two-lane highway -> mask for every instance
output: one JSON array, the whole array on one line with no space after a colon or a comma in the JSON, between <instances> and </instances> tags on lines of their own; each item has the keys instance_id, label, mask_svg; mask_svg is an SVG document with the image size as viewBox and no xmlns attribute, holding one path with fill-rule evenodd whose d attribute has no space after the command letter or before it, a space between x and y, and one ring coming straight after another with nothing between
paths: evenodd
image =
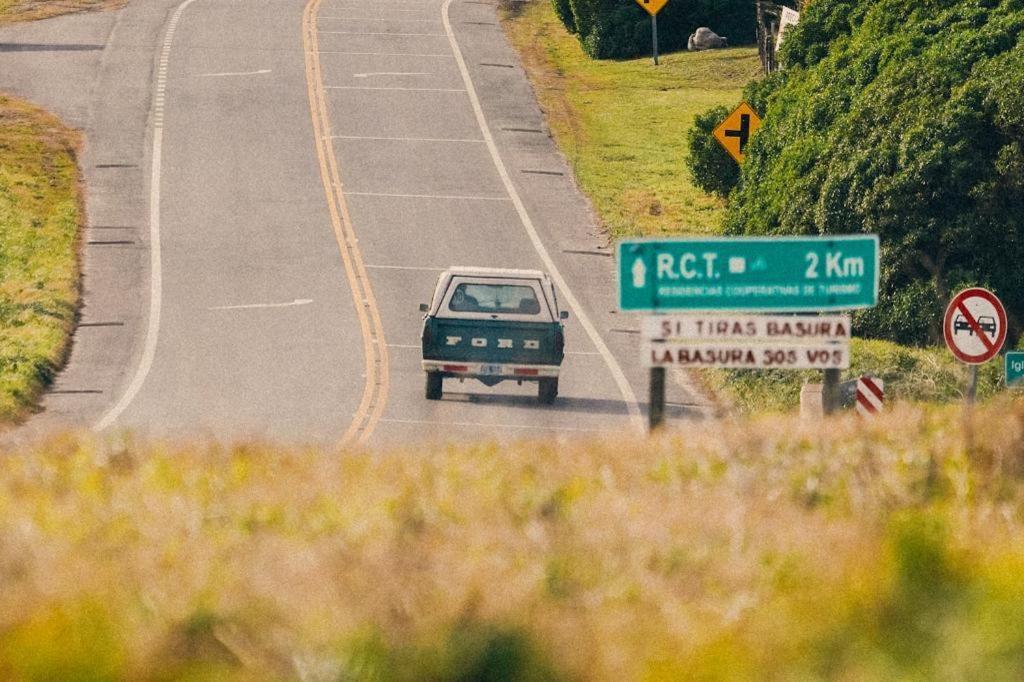
<instances>
[{"instance_id":1,"label":"two-lane highway","mask_svg":"<svg viewBox=\"0 0 1024 682\"><path fill-rule=\"evenodd\" d=\"M555 437L639 429L646 385L637 357L636 319L615 313L615 278L610 250L549 136L525 75L501 31L494 6L474 0L399 0L378 5L348 0L186 0L174 4L160 0L166 9L153 50L142 169L145 192L130 203L148 207L149 224L139 225L137 246L147 276L103 285L85 301L121 297L137 309L132 359L112 376L94 371L103 410L82 410L96 430L126 429L157 437L213 436L388 445L427 440ZM449 265L537 268L552 274L562 305L571 311L559 399L553 407L538 404L535 384L487 386L447 379L443 401L425 401L419 349L420 303L429 300L438 273ZM683 380L672 388L670 417L698 415L701 401ZM85 345L90 366L103 366L95 345ZM84 373L70 370L57 384L70 385ZM116 64L120 53L108 44L103 60ZM124 12L148 6L137 0Z\"/></svg>"},{"instance_id":2,"label":"two-lane highway","mask_svg":"<svg viewBox=\"0 0 1024 682\"><path fill-rule=\"evenodd\" d=\"M339 165L349 230L357 237L382 319L390 379L386 407L375 428L374 442L402 442L416 438L443 439L612 431L639 424L639 412L633 387L548 252L511 176L520 169L508 167L486 115L453 24L451 2L432 0L371 7L346 0L324 0L311 4L308 48L320 65L312 71L313 87L325 96L330 124L321 131L331 139L330 151ZM573 314L568 325L569 346L558 403L552 409L537 405L535 383L487 388L477 383L446 380L444 401L425 402L418 341L420 321L416 303L428 300L438 273L451 264L544 269L552 274ZM499 133L512 143L538 124L512 113ZM471 56L491 69L516 69L507 56L485 46L488 54ZM454 14L463 26L487 27L490 39L498 38L492 8L490 22ZM554 155L544 173L565 172Z\"/></svg>"}]
</instances>

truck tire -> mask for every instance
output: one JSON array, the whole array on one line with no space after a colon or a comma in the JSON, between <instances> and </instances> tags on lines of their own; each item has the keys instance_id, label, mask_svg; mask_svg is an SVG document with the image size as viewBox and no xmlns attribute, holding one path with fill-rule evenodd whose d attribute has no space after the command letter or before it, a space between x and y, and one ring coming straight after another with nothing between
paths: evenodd
<instances>
[{"instance_id":1,"label":"truck tire","mask_svg":"<svg viewBox=\"0 0 1024 682\"><path fill-rule=\"evenodd\" d=\"M539 380L538 391L538 399L540 403L548 405L553 404L558 394L558 378L546 378Z\"/></svg>"},{"instance_id":2,"label":"truck tire","mask_svg":"<svg viewBox=\"0 0 1024 682\"><path fill-rule=\"evenodd\" d=\"M440 400L443 393L443 378L441 374L437 372L426 372L425 394L426 400Z\"/></svg>"}]
</instances>

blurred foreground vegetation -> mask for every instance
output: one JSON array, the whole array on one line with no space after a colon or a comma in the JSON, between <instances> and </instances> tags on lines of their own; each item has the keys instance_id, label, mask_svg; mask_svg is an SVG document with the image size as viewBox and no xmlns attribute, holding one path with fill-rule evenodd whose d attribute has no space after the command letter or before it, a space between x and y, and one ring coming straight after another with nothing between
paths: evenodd
<instances>
[{"instance_id":1,"label":"blurred foreground vegetation","mask_svg":"<svg viewBox=\"0 0 1024 682\"><path fill-rule=\"evenodd\" d=\"M957 408L904 408L872 422L848 416L822 425L788 417L695 425L682 433L649 440L468 446L372 453L202 445L163 446L67 437L0 456L0 675L5 679L291 678L320 679L678 679L682 678L1021 679L1024 661L1024 404L1001 401L981 407L969 423Z\"/></svg>"}]
</instances>

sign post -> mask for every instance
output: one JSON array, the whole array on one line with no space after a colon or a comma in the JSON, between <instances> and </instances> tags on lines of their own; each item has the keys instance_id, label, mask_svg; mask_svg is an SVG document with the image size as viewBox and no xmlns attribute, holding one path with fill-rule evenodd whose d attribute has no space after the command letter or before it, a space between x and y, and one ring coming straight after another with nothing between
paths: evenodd
<instances>
[{"instance_id":1,"label":"sign post","mask_svg":"<svg viewBox=\"0 0 1024 682\"><path fill-rule=\"evenodd\" d=\"M658 37L657 26L657 15L663 8L667 4L668 0L636 0L638 4L646 10L651 15L652 27L653 59L656 67L659 63Z\"/></svg>"},{"instance_id":2,"label":"sign post","mask_svg":"<svg viewBox=\"0 0 1024 682\"><path fill-rule=\"evenodd\" d=\"M850 321L847 315L820 315L824 312L869 307L877 304L879 269L878 237L874 235L793 237L633 239L619 242L617 266L620 310L657 313L680 311L689 315L657 315L644 319L642 362L650 371L649 423L653 431L664 419L665 367L691 367L817 369L825 370L829 413L838 406L838 371L850 367ZM814 315L725 315L724 311L770 313L808 313Z\"/></svg>"},{"instance_id":3,"label":"sign post","mask_svg":"<svg viewBox=\"0 0 1024 682\"><path fill-rule=\"evenodd\" d=\"M968 366L968 376L965 394L967 405L973 404L976 396L978 366L991 360L998 354L1005 342L1007 331L1007 315L1002 302L991 292L982 288L969 288L955 295L946 310L943 321L943 331L947 346L956 358Z\"/></svg>"}]
</instances>

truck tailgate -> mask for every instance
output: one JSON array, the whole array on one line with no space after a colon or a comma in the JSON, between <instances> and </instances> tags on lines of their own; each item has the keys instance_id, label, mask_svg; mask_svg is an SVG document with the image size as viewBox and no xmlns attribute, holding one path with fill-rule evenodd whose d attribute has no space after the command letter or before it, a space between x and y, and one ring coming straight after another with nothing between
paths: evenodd
<instances>
[{"instance_id":1,"label":"truck tailgate","mask_svg":"<svg viewBox=\"0 0 1024 682\"><path fill-rule=\"evenodd\" d=\"M430 318L424 328L423 355L424 359L466 362L559 365L563 358L564 341L560 325L549 323Z\"/></svg>"}]
</instances>

